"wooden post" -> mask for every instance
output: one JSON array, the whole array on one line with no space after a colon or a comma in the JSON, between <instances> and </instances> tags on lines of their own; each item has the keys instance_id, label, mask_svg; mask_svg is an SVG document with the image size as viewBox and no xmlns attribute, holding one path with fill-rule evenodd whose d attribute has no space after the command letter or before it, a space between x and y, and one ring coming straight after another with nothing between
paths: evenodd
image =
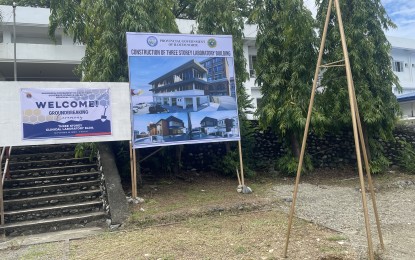
<instances>
[{"instance_id":1,"label":"wooden post","mask_svg":"<svg viewBox=\"0 0 415 260\"><path fill-rule=\"evenodd\" d=\"M341 38L343 53L344 53L347 79L349 96L349 98L353 128L355 146L358 168L359 177L360 181L362 198L363 207L365 223L369 254L370 259L373 260L374 256L370 225L368 213L367 202L364 180L363 174L361 154L357 126L355 94L351 69L344 30L341 14L339 0L335 0L335 4Z\"/></svg>"},{"instance_id":2,"label":"wooden post","mask_svg":"<svg viewBox=\"0 0 415 260\"><path fill-rule=\"evenodd\" d=\"M130 165L131 183L131 196L133 199L135 194L134 191L136 190L135 186L135 182L134 173L135 175L134 168L133 151L132 143L131 140L129 144L130 152Z\"/></svg>"},{"instance_id":3,"label":"wooden post","mask_svg":"<svg viewBox=\"0 0 415 260\"><path fill-rule=\"evenodd\" d=\"M353 127L354 139L358 168L359 177L361 188L363 209L364 213L366 231L367 237L369 259L374 260L374 255L368 212L362 165L362 157L360 149L362 150L366 168L366 172L368 177L369 187L371 193L380 242L383 250L384 248L375 199L367 154L360 118L355 92L346 42L340 7L339 0L334 0L340 33L346 71L350 107ZM295 184L292 203L288 223L288 228L286 242L284 250L284 257L287 257L287 252L292 221L294 213L295 205L304 156L311 115L319 72L321 67L329 67L327 66L321 66L322 56L324 52L324 47L331 10L334 1L329 0L326 19L321 42L318 60L314 77L313 85L310 102L304 134L302 146ZM332 65L336 67L340 65Z\"/></svg>"},{"instance_id":4,"label":"wooden post","mask_svg":"<svg viewBox=\"0 0 415 260\"><path fill-rule=\"evenodd\" d=\"M240 167L241 173L240 171L241 182L242 186L245 186L244 181L243 163L242 154L241 140L239 140L238 143L239 152L240 162Z\"/></svg>"},{"instance_id":5,"label":"wooden post","mask_svg":"<svg viewBox=\"0 0 415 260\"><path fill-rule=\"evenodd\" d=\"M368 178L369 190L371 194L373 210L374 210L375 219L381 248L383 250L385 249L380 223L380 219L378 213L377 207L374 190L373 183L370 171L370 167L367 154L365 140L364 142L364 137L362 128L361 123L356 97L354 94L354 101L356 110L356 114L358 127L360 140L362 147L362 151L365 164L366 174ZM354 86L353 84L353 93L355 93Z\"/></svg>"},{"instance_id":6,"label":"wooden post","mask_svg":"<svg viewBox=\"0 0 415 260\"><path fill-rule=\"evenodd\" d=\"M293 198L289 215L288 226L285 246L283 255L286 259L287 253L289 240L294 212L297 195L298 191L298 187L301 173L304 156L305 152L305 148L309 130L309 126L311 118L312 109L313 107L315 94L317 87L318 77L320 72L320 68L322 60L327 32L328 25L331 12L332 0L329 0L329 7L327 11L327 14L320 47L318 59L313 81L313 85L311 95L304 132L301 149L298 167L297 170L296 178L293 195Z\"/></svg>"},{"instance_id":7,"label":"wooden post","mask_svg":"<svg viewBox=\"0 0 415 260\"><path fill-rule=\"evenodd\" d=\"M135 198L137 198L137 163L136 152L134 148L133 151L133 169L134 173L133 171L134 183L134 190L132 192L132 196Z\"/></svg>"}]
</instances>

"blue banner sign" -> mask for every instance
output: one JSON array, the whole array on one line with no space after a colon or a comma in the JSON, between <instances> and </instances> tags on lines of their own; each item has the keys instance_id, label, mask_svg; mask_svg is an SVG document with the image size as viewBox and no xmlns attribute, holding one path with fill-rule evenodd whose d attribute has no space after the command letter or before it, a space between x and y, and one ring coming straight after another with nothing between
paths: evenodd
<instances>
[{"instance_id":1,"label":"blue banner sign","mask_svg":"<svg viewBox=\"0 0 415 260\"><path fill-rule=\"evenodd\" d=\"M37 139L56 138L79 137L111 135L111 110L109 89L58 89L46 88L42 89L36 88L22 88L20 93L23 135L23 139Z\"/></svg>"}]
</instances>

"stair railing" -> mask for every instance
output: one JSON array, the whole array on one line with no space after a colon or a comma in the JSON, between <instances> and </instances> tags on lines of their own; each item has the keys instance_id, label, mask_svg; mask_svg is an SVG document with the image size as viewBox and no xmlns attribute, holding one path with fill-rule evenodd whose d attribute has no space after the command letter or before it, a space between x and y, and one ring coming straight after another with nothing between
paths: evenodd
<instances>
[{"instance_id":1,"label":"stair railing","mask_svg":"<svg viewBox=\"0 0 415 260\"><path fill-rule=\"evenodd\" d=\"M0 158L0 181L1 179L0 186L0 226L3 227L5 223L4 214L4 207L3 192L4 180L6 175L9 175L9 161L12 148L11 146L9 147L2 147ZM5 160L4 169L2 169L3 162L3 158L5 158ZM3 236L5 233L4 231Z\"/></svg>"}]
</instances>

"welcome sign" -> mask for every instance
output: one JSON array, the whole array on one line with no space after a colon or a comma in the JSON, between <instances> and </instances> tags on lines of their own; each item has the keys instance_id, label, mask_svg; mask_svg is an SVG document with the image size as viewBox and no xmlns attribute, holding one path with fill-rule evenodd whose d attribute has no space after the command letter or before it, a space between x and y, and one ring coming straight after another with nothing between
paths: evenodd
<instances>
[{"instance_id":1,"label":"welcome sign","mask_svg":"<svg viewBox=\"0 0 415 260\"><path fill-rule=\"evenodd\" d=\"M232 37L225 35L196 35L174 34L136 33L127 33L127 50L129 58L129 62L132 126L132 140L135 148L183 144L230 141L236 141L240 140L238 113L237 109L234 64L232 45Z\"/></svg>"},{"instance_id":2,"label":"welcome sign","mask_svg":"<svg viewBox=\"0 0 415 260\"><path fill-rule=\"evenodd\" d=\"M92 136L111 135L111 111L109 89L75 89L29 88L22 88L20 92L22 122L23 132L23 139L61 138L68 137L79 137Z\"/></svg>"}]
</instances>

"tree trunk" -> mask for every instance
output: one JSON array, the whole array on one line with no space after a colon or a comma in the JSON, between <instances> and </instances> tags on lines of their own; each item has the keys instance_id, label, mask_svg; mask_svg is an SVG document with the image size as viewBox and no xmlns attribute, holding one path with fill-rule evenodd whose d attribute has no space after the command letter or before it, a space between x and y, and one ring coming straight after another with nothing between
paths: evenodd
<instances>
[{"instance_id":1,"label":"tree trunk","mask_svg":"<svg viewBox=\"0 0 415 260\"><path fill-rule=\"evenodd\" d=\"M175 160L174 171L174 175L176 175L176 176L180 173L181 167L181 158L183 147L183 145L179 145L175 146Z\"/></svg>"},{"instance_id":2,"label":"tree trunk","mask_svg":"<svg viewBox=\"0 0 415 260\"><path fill-rule=\"evenodd\" d=\"M367 153L367 156L370 163L372 156L371 158L370 145L369 147L368 133L366 123L365 125L362 121L362 130L366 149Z\"/></svg>"},{"instance_id":3,"label":"tree trunk","mask_svg":"<svg viewBox=\"0 0 415 260\"><path fill-rule=\"evenodd\" d=\"M300 145L298 141L297 135L293 133L292 133L290 137L291 145L291 150L293 155L298 159L299 159L300 155Z\"/></svg>"}]
</instances>

